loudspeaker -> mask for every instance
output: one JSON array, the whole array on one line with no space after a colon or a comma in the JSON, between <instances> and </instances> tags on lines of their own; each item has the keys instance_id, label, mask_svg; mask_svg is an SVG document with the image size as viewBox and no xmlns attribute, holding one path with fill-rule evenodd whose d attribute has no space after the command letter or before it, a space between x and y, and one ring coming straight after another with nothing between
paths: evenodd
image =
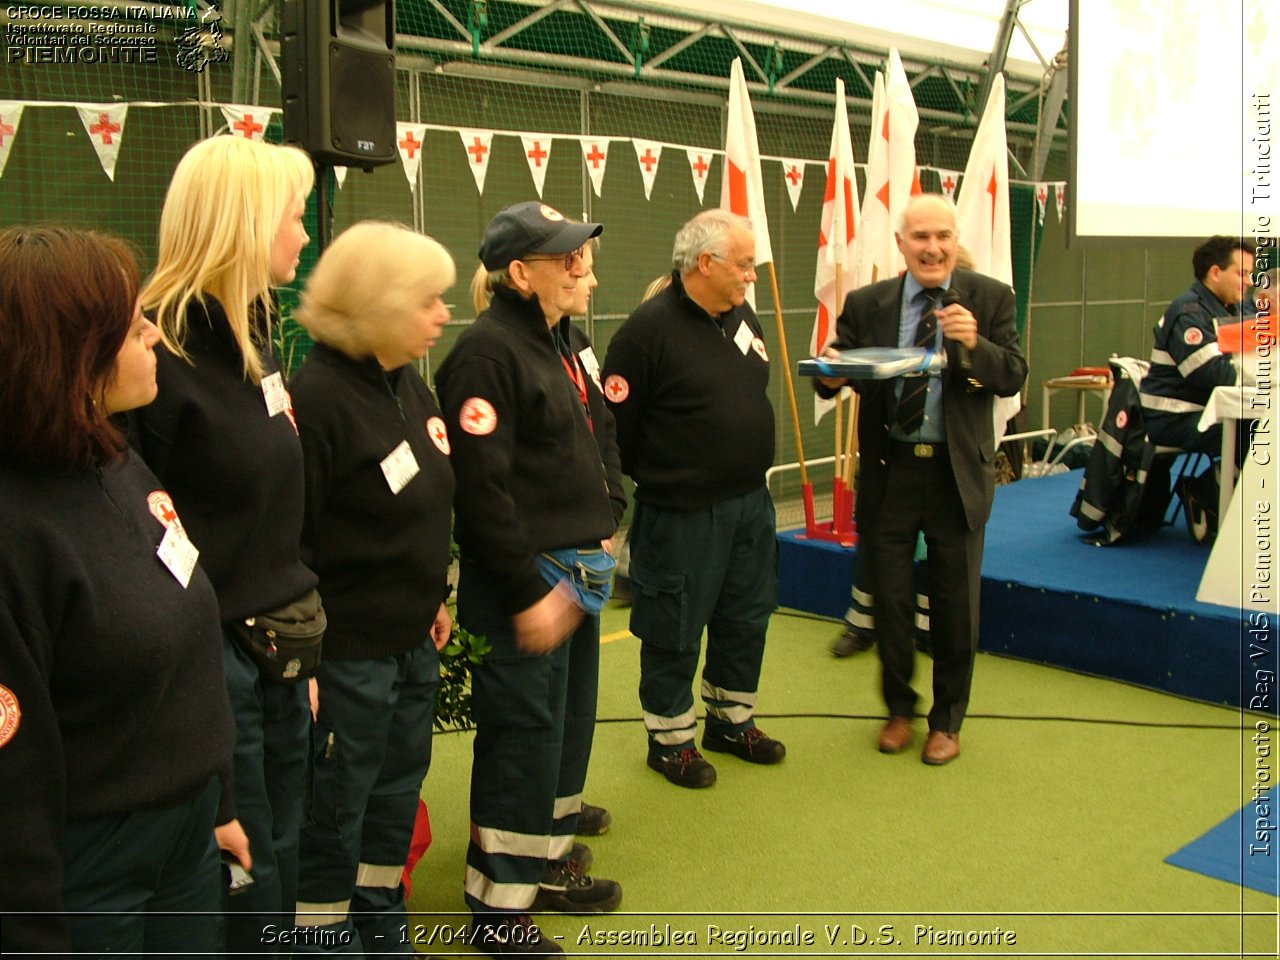
<instances>
[{"instance_id":1,"label":"loudspeaker","mask_svg":"<svg viewBox=\"0 0 1280 960\"><path fill-rule=\"evenodd\" d=\"M284 134L286 142L302 147L319 163L370 168L396 160L395 96L396 84L394 52L395 34L394 0L284 0L281 49Z\"/></svg>"}]
</instances>

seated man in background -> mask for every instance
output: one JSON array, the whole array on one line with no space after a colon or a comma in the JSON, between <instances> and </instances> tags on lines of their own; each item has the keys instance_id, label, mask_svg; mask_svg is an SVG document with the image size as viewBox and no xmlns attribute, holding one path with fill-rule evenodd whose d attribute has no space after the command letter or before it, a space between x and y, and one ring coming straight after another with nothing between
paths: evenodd
<instances>
[{"instance_id":1,"label":"seated man in background","mask_svg":"<svg viewBox=\"0 0 1280 960\"><path fill-rule=\"evenodd\" d=\"M1155 444L1215 455L1221 448L1221 424L1202 432L1197 424L1214 387L1237 384L1239 374L1229 355L1221 353L1218 342L1218 322L1238 320L1255 262L1253 252L1238 238L1214 235L1193 252L1192 263L1196 279L1189 289L1173 301L1155 326L1150 370L1141 383L1141 400L1149 439ZM1180 480L1178 493L1184 502L1192 536L1201 543L1212 539L1217 529L1217 470L1212 466L1197 477Z\"/></svg>"}]
</instances>

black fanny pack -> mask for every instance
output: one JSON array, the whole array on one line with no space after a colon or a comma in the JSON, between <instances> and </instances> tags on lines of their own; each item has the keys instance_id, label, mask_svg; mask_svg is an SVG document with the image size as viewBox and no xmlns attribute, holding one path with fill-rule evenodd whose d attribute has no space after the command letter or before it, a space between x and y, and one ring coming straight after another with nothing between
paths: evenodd
<instances>
[{"instance_id":1,"label":"black fanny pack","mask_svg":"<svg viewBox=\"0 0 1280 960\"><path fill-rule=\"evenodd\" d=\"M327 626L327 619L317 590L313 589L296 600L271 612L232 621L229 625L240 644L256 663L264 679L279 683L296 683L313 675L321 661L322 640Z\"/></svg>"}]
</instances>

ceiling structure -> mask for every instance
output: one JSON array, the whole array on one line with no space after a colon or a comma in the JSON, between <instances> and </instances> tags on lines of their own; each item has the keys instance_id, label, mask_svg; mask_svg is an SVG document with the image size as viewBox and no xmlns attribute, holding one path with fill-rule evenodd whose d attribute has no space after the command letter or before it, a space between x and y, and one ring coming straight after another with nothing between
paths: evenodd
<instances>
[{"instance_id":1,"label":"ceiling structure","mask_svg":"<svg viewBox=\"0 0 1280 960\"><path fill-rule=\"evenodd\" d=\"M851 115L868 117L875 71L883 68L890 46L899 50L920 111L922 127L937 135L972 136L994 73L1005 72L1007 84L1006 120L1010 140L1040 171L1053 144L1064 144L1066 0L897 0L892 4L841 4L859 9L834 14L830 0L784 0L770 4L741 0L703 0L681 3L670 0L398 0L397 25L413 30L396 35L399 55L441 72L473 73L486 69L561 73L593 79L597 88L644 95L671 88L725 94L731 59L741 56L757 110L819 109L829 112L834 99L835 77L844 79Z\"/></svg>"}]
</instances>

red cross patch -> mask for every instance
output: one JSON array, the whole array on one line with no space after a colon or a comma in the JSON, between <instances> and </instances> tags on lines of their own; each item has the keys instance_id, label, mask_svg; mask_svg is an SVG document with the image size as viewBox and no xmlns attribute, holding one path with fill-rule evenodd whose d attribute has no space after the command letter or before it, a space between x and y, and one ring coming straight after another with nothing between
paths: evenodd
<instances>
[{"instance_id":1,"label":"red cross patch","mask_svg":"<svg viewBox=\"0 0 1280 960\"><path fill-rule=\"evenodd\" d=\"M1127 411L1121 410L1116 414L1115 422L1117 429L1123 430L1127 426L1128 420Z\"/></svg>"},{"instance_id":2,"label":"red cross patch","mask_svg":"<svg viewBox=\"0 0 1280 960\"><path fill-rule=\"evenodd\" d=\"M752 339L751 348L767 363L769 360L764 342L761 338L757 337Z\"/></svg>"},{"instance_id":3,"label":"red cross patch","mask_svg":"<svg viewBox=\"0 0 1280 960\"><path fill-rule=\"evenodd\" d=\"M1201 344L1204 337L1203 333L1198 327L1189 327L1184 333L1184 342L1189 345L1194 346Z\"/></svg>"},{"instance_id":4,"label":"red cross patch","mask_svg":"<svg viewBox=\"0 0 1280 960\"><path fill-rule=\"evenodd\" d=\"M0 748L8 743L14 736L20 724L21 712L18 700L11 690L0 684Z\"/></svg>"},{"instance_id":5,"label":"red cross patch","mask_svg":"<svg viewBox=\"0 0 1280 960\"><path fill-rule=\"evenodd\" d=\"M451 449L444 421L439 417L433 416L426 421L426 431L438 449L447 456L451 453Z\"/></svg>"},{"instance_id":6,"label":"red cross patch","mask_svg":"<svg viewBox=\"0 0 1280 960\"><path fill-rule=\"evenodd\" d=\"M617 374L612 374L605 380L603 392L609 401L615 403L620 403L626 400L629 395L629 385L625 378Z\"/></svg>"},{"instance_id":7,"label":"red cross patch","mask_svg":"<svg viewBox=\"0 0 1280 960\"><path fill-rule=\"evenodd\" d=\"M147 495L148 507L153 516L167 529L172 527L185 536L185 530L175 509L172 499L165 490L156 490Z\"/></svg>"},{"instance_id":8,"label":"red cross patch","mask_svg":"<svg viewBox=\"0 0 1280 960\"><path fill-rule=\"evenodd\" d=\"M464 402L460 410L459 419L460 425L465 432L478 436L488 435L496 429L498 420L496 412L491 403L482 397L471 397Z\"/></svg>"}]
</instances>

